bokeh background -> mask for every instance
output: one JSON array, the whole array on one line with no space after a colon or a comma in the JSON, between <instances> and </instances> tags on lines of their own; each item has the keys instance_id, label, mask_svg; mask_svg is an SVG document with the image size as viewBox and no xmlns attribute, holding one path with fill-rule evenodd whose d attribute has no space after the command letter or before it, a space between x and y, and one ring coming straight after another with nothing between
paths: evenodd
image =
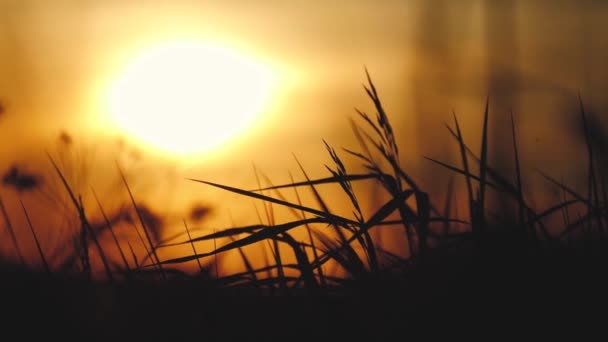
<instances>
[{"instance_id":1,"label":"bokeh background","mask_svg":"<svg viewBox=\"0 0 608 342\"><path fill-rule=\"evenodd\" d=\"M187 180L191 177L248 189L257 187L254 167L276 184L290 182L290 171L297 181L302 179L294 154L312 178L329 175L323 164L331 162L321 139L338 148L358 149L349 124L356 107L373 115L373 108L362 87L368 68L397 134L403 164L432 194L444 194L449 179L441 169L421 157L428 156L457 164L457 149L444 124L453 125L452 112L458 115L466 141L478 151L484 106L488 95L490 102L490 163L505 172L513 172L510 112L516 120L525 187L540 205L554 195L534 195L536 190L548 190L534 169L540 169L575 186L584 186L586 168L579 110L579 94L596 127L604 127L608 105L608 44L605 36L608 31L608 2L596 0L461 0L241 1L136 1L0 0L0 170L5 178L0 193L15 226L25 225L20 199L25 203L44 245L55 255L70 254L65 241L79 228L71 226L78 222L46 153L53 155L74 189L82 195L91 216L102 222L90 188L94 189L107 212L116 213L129 201L117 171L117 163L125 173L134 195L159 223L159 235L167 236L183 231L182 217L204 231L259 222L252 202ZM222 42L279 70L282 78L262 126L223 147L211 157L172 158L135 143L109 128L104 93L120 68L144 46L184 35ZM381 194L364 185L359 188L369 210L381 203ZM16 232L29 254L35 255L31 236L24 228ZM16 174L35 183L32 189L15 187ZM336 210L346 210L347 197L339 195L331 201ZM355 161L345 156L346 165L354 172L361 169ZM8 239L3 239L3 255L12 254ZM205 213L199 221L194 212Z\"/></svg>"}]
</instances>

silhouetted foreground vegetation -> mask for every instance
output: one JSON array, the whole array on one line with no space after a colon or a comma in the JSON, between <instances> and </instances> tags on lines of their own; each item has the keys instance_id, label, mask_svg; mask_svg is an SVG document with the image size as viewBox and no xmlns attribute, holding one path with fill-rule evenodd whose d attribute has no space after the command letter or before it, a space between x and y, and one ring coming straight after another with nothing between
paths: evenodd
<instances>
[{"instance_id":1,"label":"silhouetted foreground vegetation","mask_svg":"<svg viewBox=\"0 0 608 342\"><path fill-rule=\"evenodd\" d=\"M82 228L81 271L53 271L47 266L40 274L7 264L0 287L2 310L10 317L7 328L24 336L43 332L52 335L93 339L160 337L174 339L287 338L347 339L402 339L420 333L430 337L439 332L453 335L523 333L549 334L566 331L584 334L599 330L605 322L606 288L607 190L603 173L599 172L583 103L580 113L588 145L588 192L583 195L547 175L543 175L564 193L563 202L539 211L527 202L522 186L514 123L513 127L515 182L488 164L487 124L491 112L486 104L480 153L475 153L465 142L456 115L449 132L460 150L461 166L427 158L459 176L466 184L469 213L466 219L450 217L450 204L439 210L433 200L399 164L399 151L391 126L370 77L366 90L376 109L375 117L358 110L361 125L351 122L361 151L343 150L363 163L367 173L350 174L335 149L325 144L335 166L327 167L332 176L321 179L310 179L302 167L306 180L249 191L202 180L191 180L292 211L295 220L276 224L269 209L265 212L269 223L231 228L194 238L185 226L185 238L176 243L153 242L136 201L131 197L145 236L140 237L149 250L147 262L130 263L124 255L119 263L107 259L83 208L57 165L53 163L80 217ZM194 276L174 269L175 265L208 259L227 251L239 251L244 264L244 272L214 278L203 264ZM391 195L388 201L366 218L352 182L373 181ZM352 218L333 213L318 190L319 185L337 183L352 202ZM407 239L402 254L387 252L374 239L371 231L387 227L401 227ZM268 242L275 261L259 269L253 266L242 248ZM107 277L104 281L90 280L89 243L101 256ZM192 245L193 254L164 260L158 257L157 250L175 245ZM285 189L313 192L315 205L288 201L280 192ZM227 238L232 241L206 253L198 252L193 243ZM489 208L488 197L497 196L512 208ZM288 246L295 262L288 261L277 245ZM329 262L339 266L342 276L326 272ZM304 241L294 238L295 229L305 229L308 239ZM546 219L559 216L563 226L547 226ZM27 324L23 329L11 326L16 320ZM7 228L12 230L8 213L3 212ZM110 219L104 229L112 230ZM16 169L11 178L17 179Z\"/></svg>"}]
</instances>

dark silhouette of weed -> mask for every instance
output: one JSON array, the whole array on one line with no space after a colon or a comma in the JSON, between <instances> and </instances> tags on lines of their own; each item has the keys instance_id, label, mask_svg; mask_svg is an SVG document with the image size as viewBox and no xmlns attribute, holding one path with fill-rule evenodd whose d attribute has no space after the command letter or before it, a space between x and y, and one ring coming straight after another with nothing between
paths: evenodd
<instances>
[{"instance_id":1,"label":"dark silhouette of weed","mask_svg":"<svg viewBox=\"0 0 608 342\"><path fill-rule=\"evenodd\" d=\"M34 189L38 188L42 185L43 181L41 176L36 174L23 171L19 166L13 165L7 170L3 176L2 181L5 186L11 187L17 191L20 192L30 191Z\"/></svg>"},{"instance_id":2,"label":"dark silhouette of weed","mask_svg":"<svg viewBox=\"0 0 608 342\"><path fill-rule=\"evenodd\" d=\"M425 155L426 160L447 170L466 184L467 215L452 218L452 189L448 189L444 208L437 209L434 194L425 191L408 172L399 152L394 133L378 91L366 70L367 83L363 88L373 103L374 115L357 110L357 119L350 122L361 151L345 148L339 151L323 140L333 166L326 165L328 177L313 179L296 159L304 180L275 185L256 168L257 189L242 189L206 180L190 178L197 185L214 187L264 204L258 223L210 230L196 236L184 219L184 231L162 240L163 216L137 200L123 173L119 172L130 201L108 216L96 197L103 219L90 220L80 199L52 158L48 155L69 196L81 224L79 252L67 259L82 263L81 272L56 272L48 265L34 226L28 221L47 274L53 275L45 298L36 297L35 304L45 303L59 294L58 304L70 303L88 315L78 315L77 324L85 334L94 329L112 336L134 333L139 338L161 331L155 327L162 324L169 337L202 331L218 338L251 336L261 330L288 336L321 328L350 336L370 338L401 332L428 332L438 326L453 331L464 327L472 331L515 329L547 329L547 324L568 315L571 326L596 321L590 311L606 307L605 282L607 207L607 190L597 162L603 152L601 131L590 129L588 114L580 99L580 116L588 161L586 168L587 190L585 194L539 170L540 175L563 193L562 201L545 209L534 208L524 188L516 122L512 114L509 128L515 176L503 175L490 159L488 123L492 114L489 98L482 111L482 138L478 154L467 144L455 112L453 126L447 125L447 136L455 139L461 161L459 167ZM377 209L367 214L361 207L367 197L355 190L357 182L369 182L387 192L389 198ZM397 252L386 250L370 232L399 228L403 242ZM107 282L90 280L89 250L91 242L102 259ZM220 271L218 260L228 253L238 253L243 263L243 271L230 274ZM330 196L347 196L351 214L337 214L322 187L334 185L336 189ZM108 231L119 253L118 261L103 256L110 246L101 245L96 237ZM121 223L132 227L140 240L120 242L113 229ZM264 246L271 254L260 267L247 252L249 246ZM198 223L209 215L211 208L197 203L190 208L189 219ZM5 173L5 185L13 186L29 176L16 168ZM361 161L365 172L349 173L342 153ZM498 196L513 205L515 214L490 205L489 196ZM160 251L186 246L187 254L162 258ZM276 213L283 208L294 216L291 220L279 223ZM26 293L39 278L33 281L21 275ZM196 262L194 275L178 267ZM309 190L313 203L302 201L301 192ZM513 309L522 319L521 325L513 327ZM92 301L104 294L107 307ZM196 247L203 242L214 244L211 250ZM290 200L283 191L293 191L297 200ZM143 257L135 252L134 245L146 250ZM7 213L3 210L6 226L13 229ZM289 297L292 307L276 303ZM555 224L554 217L563 217L563 225ZM296 239L298 230L306 235L304 239ZM152 323L155 329L137 330ZM70 297L64 293L66 287L73 290ZM62 143L71 144L67 134ZM549 218L554 226L547 228Z\"/></svg>"}]
</instances>

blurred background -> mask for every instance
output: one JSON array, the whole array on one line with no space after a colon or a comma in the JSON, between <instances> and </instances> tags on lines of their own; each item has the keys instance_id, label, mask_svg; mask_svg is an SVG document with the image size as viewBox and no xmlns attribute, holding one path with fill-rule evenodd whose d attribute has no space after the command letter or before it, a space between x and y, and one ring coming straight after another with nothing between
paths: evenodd
<instances>
[{"instance_id":1,"label":"blurred background","mask_svg":"<svg viewBox=\"0 0 608 342\"><path fill-rule=\"evenodd\" d=\"M359 148L348 123L356 108L374 115L374 109L363 88L367 67L398 137L402 164L433 194L445 194L450 174L421 157L428 156L460 166L456 146L445 125L453 126L452 112L457 114L466 142L478 152L485 101L489 98L490 163L507 174L513 173L513 161L510 114L515 119L525 187L531 196L546 185L534 170L540 169L575 186L585 187L586 162L579 106L579 94L601 137L606 120L608 80L607 2L598 0L422 0L282 1L274 0L184 1L151 1L0 0L0 170L5 179L0 194L16 227L25 223L19 200L23 200L46 246L54 246L57 256L65 252L59 242L75 233L74 212L46 153L55 158L74 190L82 195L92 217L101 222L99 210L91 192L93 188L108 213L118 213L128 202L126 189L118 176L117 165L123 170L136 199L149 209L166 236L183 230L182 218L188 218L203 231L259 222L252 202L185 179L201 179L247 189L257 188L255 168L276 184L290 182L290 171L298 181L303 179L294 154L311 177L329 176L323 164L331 163L321 139L336 147ZM220 147L212 155L196 155L185 158L162 154L116 130L108 123L107 102L108 85L119 76L121 68L145 47L186 35L221 42L272 67L281 76L270 105L265 108L263 124ZM382 195L361 184L360 193L369 199L365 207L370 210L380 205ZM346 196L335 196L335 210L349 212ZM22 230L16 233L24 246L33 246L29 232ZM349 171L362 171L357 161L344 156ZM536 198L540 206L546 198ZM2 248L10 254L10 244Z\"/></svg>"}]
</instances>

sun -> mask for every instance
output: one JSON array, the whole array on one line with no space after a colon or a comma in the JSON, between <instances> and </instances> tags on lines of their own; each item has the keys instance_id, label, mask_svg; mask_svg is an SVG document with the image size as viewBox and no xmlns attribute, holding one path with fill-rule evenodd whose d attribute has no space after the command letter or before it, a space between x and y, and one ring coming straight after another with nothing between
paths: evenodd
<instances>
[{"instance_id":1,"label":"sun","mask_svg":"<svg viewBox=\"0 0 608 342\"><path fill-rule=\"evenodd\" d=\"M271 68L245 55L221 46L201 41L171 41L148 48L128 62L110 87L108 103L112 121L125 135L159 151L173 155L189 156L214 152L254 127L256 123L268 106L275 78Z\"/></svg>"}]
</instances>

